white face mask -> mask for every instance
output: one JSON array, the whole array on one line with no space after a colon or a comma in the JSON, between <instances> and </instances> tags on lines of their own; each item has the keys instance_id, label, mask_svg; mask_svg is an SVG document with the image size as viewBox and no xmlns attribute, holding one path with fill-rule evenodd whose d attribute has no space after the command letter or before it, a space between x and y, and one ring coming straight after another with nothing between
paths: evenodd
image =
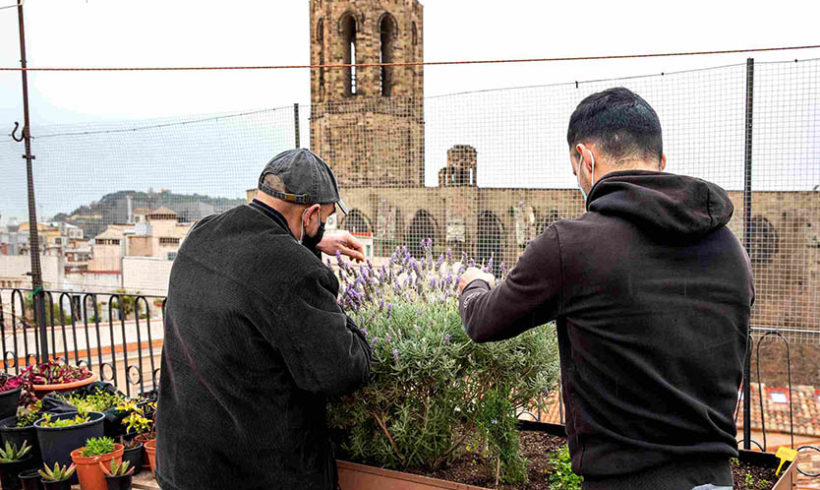
<instances>
[{"instance_id":1,"label":"white face mask","mask_svg":"<svg viewBox=\"0 0 820 490\"><path fill-rule=\"evenodd\" d=\"M578 187L582 194L585 202L586 202L588 196L582 187L580 179L582 166L584 161L583 156L583 152L580 153L579 159L577 175L577 183ZM590 151L591 159L591 185L594 185L594 169L595 165L594 156Z\"/></svg>"}]
</instances>

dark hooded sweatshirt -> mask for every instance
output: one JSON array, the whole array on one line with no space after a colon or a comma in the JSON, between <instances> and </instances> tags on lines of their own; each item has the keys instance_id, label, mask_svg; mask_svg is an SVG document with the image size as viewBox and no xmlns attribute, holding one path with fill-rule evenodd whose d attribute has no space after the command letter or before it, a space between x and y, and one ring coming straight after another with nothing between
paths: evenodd
<instances>
[{"instance_id":1,"label":"dark hooded sweatshirt","mask_svg":"<svg viewBox=\"0 0 820 490\"><path fill-rule=\"evenodd\" d=\"M158 410L157 480L164 490L237 489L311 489L332 490L336 488L336 467L325 421L326 396L350 393L362 385L369 374L370 349L363 335L337 306L338 283L332 271L290 234L285 220L273 210L257 202L200 220L185 240L172 267L165 318L165 330Z\"/></svg>"},{"instance_id":2,"label":"dark hooded sweatshirt","mask_svg":"<svg viewBox=\"0 0 820 490\"><path fill-rule=\"evenodd\" d=\"M591 189L585 214L576 219L556 222L531 242L505 281L491 291L483 280L471 281L461 297L460 310L468 335L477 342L503 340L556 319L572 469L585 477L587 488L689 488L699 484L732 485L727 459L737 455L736 432L733 416L738 399L753 293L752 274L748 257L735 235L726 226L734 209L725 191L716 185L694 178L651 171L621 171L607 174Z\"/></svg>"}]
</instances>

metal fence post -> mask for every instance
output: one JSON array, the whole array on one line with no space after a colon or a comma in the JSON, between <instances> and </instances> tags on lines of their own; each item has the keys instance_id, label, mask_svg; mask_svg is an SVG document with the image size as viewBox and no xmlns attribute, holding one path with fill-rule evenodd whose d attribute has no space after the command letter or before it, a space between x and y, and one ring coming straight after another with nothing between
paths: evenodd
<instances>
[{"instance_id":1,"label":"metal fence post","mask_svg":"<svg viewBox=\"0 0 820 490\"><path fill-rule=\"evenodd\" d=\"M745 129L744 168L744 221L743 240L747 253L751 254L750 242L751 238L752 204L752 153L753 131L753 103L754 81L754 58L747 59L746 82ZM751 334L751 325L749 325L746 354L744 359L743 382L743 429L744 449L751 450L751 392L750 387L751 348L753 340Z\"/></svg>"},{"instance_id":2,"label":"metal fence post","mask_svg":"<svg viewBox=\"0 0 820 490\"><path fill-rule=\"evenodd\" d=\"M300 148L300 127L299 108L299 104L294 102L294 118L295 140L295 148Z\"/></svg>"}]
</instances>

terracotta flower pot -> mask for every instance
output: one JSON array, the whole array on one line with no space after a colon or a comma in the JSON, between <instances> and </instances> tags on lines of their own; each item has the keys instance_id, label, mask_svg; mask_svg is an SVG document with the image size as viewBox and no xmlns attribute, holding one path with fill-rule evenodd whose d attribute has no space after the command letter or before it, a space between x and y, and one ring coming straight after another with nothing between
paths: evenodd
<instances>
[{"instance_id":1,"label":"terracotta flower pot","mask_svg":"<svg viewBox=\"0 0 820 490\"><path fill-rule=\"evenodd\" d=\"M143 446L143 450L142 448L143 453L142 464L141 468L144 470L150 469L150 465L148 456L144 446L146 442L150 440L146 434L139 434L133 439L138 442L140 442Z\"/></svg>"},{"instance_id":2,"label":"terracotta flower pot","mask_svg":"<svg viewBox=\"0 0 820 490\"><path fill-rule=\"evenodd\" d=\"M54 392L60 392L60 393L76 389L90 384L98 379L97 375L92 372L90 376L84 379L68 383L56 384L48 384L32 385L38 399L42 399L47 393Z\"/></svg>"},{"instance_id":3,"label":"terracotta flower pot","mask_svg":"<svg viewBox=\"0 0 820 490\"><path fill-rule=\"evenodd\" d=\"M80 485L83 490L107 490L107 485L104 474L99 464L110 466L112 459L121 464L124 447L120 444L114 444L115 450L112 452L101 456L85 457L82 456L82 447L71 452L71 457L76 467Z\"/></svg>"},{"instance_id":4,"label":"terracotta flower pot","mask_svg":"<svg viewBox=\"0 0 820 490\"><path fill-rule=\"evenodd\" d=\"M152 473L156 472L155 471L156 465L156 439L152 439L144 443L144 447L146 452L148 456L150 468Z\"/></svg>"}]
</instances>

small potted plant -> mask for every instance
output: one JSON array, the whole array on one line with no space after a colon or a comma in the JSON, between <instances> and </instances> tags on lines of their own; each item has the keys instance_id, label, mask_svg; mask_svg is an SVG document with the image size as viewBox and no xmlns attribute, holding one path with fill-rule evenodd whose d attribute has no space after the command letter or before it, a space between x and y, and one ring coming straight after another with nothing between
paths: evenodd
<instances>
[{"instance_id":1,"label":"small potted plant","mask_svg":"<svg viewBox=\"0 0 820 490\"><path fill-rule=\"evenodd\" d=\"M68 365L61 358L43 363L28 366L19 375L25 391L36 396L37 398L41 398L50 392L63 392L85 386L96 380L97 376L87 368L83 366L79 367Z\"/></svg>"},{"instance_id":2,"label":"small potted plant","mask_svg":"<svg viewBox=\"0 0 820 490\"><path fill-rule=\"evenodd\" d=\"M43 470L38 470L45 490L71 490L71 481L75 473L75 467L72 463L70 466L62 466L57 463L55 463L53 468L49 468L49 466L45 465Z\"/></svg>"},{"instance_id":3,"label":"small potted plant","mask_svg":"<svg viewBox=\"0 0 820 490\"><path fill-rule=\"evenodd\" d=\"M121 404L126 401L125 397L121 394L117 392L108 392L103 389L99 389L88 393L64 393L51 395L47 395L46 398L52 397L63 404L73 406L80 412L88 412L93 411L105 413L104 426L104 432L106 436L115 438L122 434L122 427L120 423L122 419L126 414L118 411L117 407Z\"/></svg>"},{"instance_id":4,"label":"small potted plant","mask_svg":"<svg viewBox=\"0 0 820 490\"><path fill-rule=\"evenodd\" d=\"M150 433L152 422L143 415L141 408L135 407L133 411L122 421L122 425L125 426L125 433L120 438L120 443L124 445L123 461L129 462L136 475L142 469L144 444L138 439L139 435ZM126 404L117 407L124 409Z\"/></svg>"},{"instance_id":5,"label":"small potted plant","mask_svg":"<svg viewBox=\"0 0 820 490\"><path fill-rule=\"evenodd\" d=\"M19 490L21 486L18 476L20 472L30 467L32 457L30 453L31 446L24 442L22 446L19 446L6 442L5 447L0 450L0 480L3 490Z\"/></svg>"},{"instance_id":6,"label":"small potted plant","mask_svg":"<svg viewBox=\"0 0 820 490\"><path fill-rule=\"evenodd\" d=\"M10 376L4 373L0 373L0 420L15 415L18 406L23 385L23 382L19 376Z\"/></svg>"},{"instance_id":7,"label":"small potted plant","mask_svg":"<svg viewBox=\"0 0 820 490\"><path fill-rule=\"evenodd\" d=\"M3 441L15 444L19 447L26 443L31 447L32 463L36 466L41 465L41 455L36 430L34 427L34 423L43 417L40 401L28 407L20 407L17 412L17 415L0 420L0 435Z\"/></svg>"},{"instance_id":8,"label":"small potted plant","mask_svg":"<svg viewBox=\"0 0 820 490\"><path fill-rule=\"evenodd\" d=\"M115 444L113 439L106 437L99 437L87 440L85 446L71 452L71 456L72 460L76 466L80 485L83 490L105 490L107 487L106 481L100 465L109 465L113 460L120 464L122 459L123 447L121 444Z\"/></svg>"},{"instance_id":9,"label":"small potted plant","mask_svg":"<svg viewBox=\"0 0 820 490\"><path fill-rule=\"evenodd\" d=\"M131 490L132 478L135 468L133 468L127 460L120 463L112 460L109 468L102 463L98 463L105 475L108 490Z\"/></svg>"},{"instance_id":10,"label":"small potted plant","mask_svg":"<svg viewBox=\"0 0 820 490\"><path fill-rule=\"evenodd\" d=\"M143 423L140 433L136 436L134 440L142 444L144 449L143 469L150 468L153 473L154 468L156 447L155 443L156 433L155 417L156 419L156 402L149 402L146 408L152 412L151 417L144 417L146 423Z\"/></svg>"},{"instance_id":11,"label":"small potted plant","mask_svg":"<svg viewBox=\"0 0 820 490\"><path fill-rule=\"evenodd\" d=\"M103 436L103 422L104 414L97 412L71 413L57 415L45 414L43 418L37 421L35 425L44 463L50 466L57 462L65 466L72 464L71 453L74 449L84 446L86 441L91 438ZM75 475L73 480L77 480Z\"/></svg>"}]
</instances>

